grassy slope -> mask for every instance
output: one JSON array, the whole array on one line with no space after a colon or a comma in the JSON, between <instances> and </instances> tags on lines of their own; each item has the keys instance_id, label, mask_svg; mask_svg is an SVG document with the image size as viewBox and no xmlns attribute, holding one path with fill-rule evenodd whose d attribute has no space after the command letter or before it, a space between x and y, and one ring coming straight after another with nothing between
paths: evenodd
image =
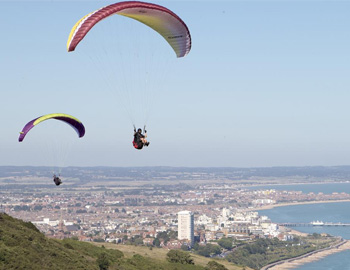
<instances>
[{"instance_id":1,"label":"grassy slope","mask_svg":"<svg viewBox=\"0 0 350 270\"><path fill-rule=\"evenodd\" d=\"M31 269L35 270L39 269L43 270L80 269L92 270L99 269L96 260L99 254L107 252L112 261L123 256L122 252L102 249L103 248L97 248L89 244L71 240L61 241L46 238L42 233L40 233L32 223L15 219L5 214L0 213L0 269Z\"/></svg>"},{"instance_id":2,"label":"grassy slope","mask_svg":"<svg viewBox=\"0 0 350 270\"><path fill-rule=\"evenodd\" d=\"M121 245L112 244L108 243L94 243L99 246L105 245L104 246L109 249L116 249L122 251L127 258L131 258L134 254L139 254L146 258L150 258L156 261L166 261L166 255L169 250L160 248L154 248L151 250L147 247L143 246ZM213 260L212 258L208 258L191 253L192 258L193 258L196 265L203 266L207 266L208 262ZM238 270L242 269L242 268L227 261L223 260L215 260L219 263L225 266L229 270ZM247 266L246 269L250 269Z\"/></svg>"}]
</instances>

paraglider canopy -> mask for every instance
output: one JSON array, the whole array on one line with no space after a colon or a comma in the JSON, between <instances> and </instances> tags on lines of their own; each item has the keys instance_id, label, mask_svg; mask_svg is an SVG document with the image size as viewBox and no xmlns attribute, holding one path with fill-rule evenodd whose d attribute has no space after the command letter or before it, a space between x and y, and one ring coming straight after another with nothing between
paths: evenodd
<instances>
[{"instance_id":1,"label":"paraglider canopy","mask_svg":"<svg viewBox=\"0 0 350 270\"><path fill-rule=\"evenodd\" d=\"M46 120L53 119L59 120L64 122L68 124L73 128L74 128L77 133L79 137L83 137L85 133L85 128L81 121L74 117L70 115L61 113L56 113L52 114L48 114L34 119L29 122L25 125L20 133L19 140L19 142L22 142L27 134L33 127L42 122Z\"/></svg>"},{"instance_id":2,"label":"paraglider canopy","mask_svg":"<svg viewBox=\"0 0 350 270\"><path fill-rule=\"evenodd\" d=\"M182 57L188 54L191 48L191 37L188 29L185 23L173 12L162 6L150 3L135 1L125 1L106 6L91 13L85 16L74 25L70 33L67 43L67 48L68 52L74 51L76 47L95 24L112 15L116 14L128 17L136 20L148 26L160 34L169 44L171 46L178 57Z\"/></svg>"}]
</instances>

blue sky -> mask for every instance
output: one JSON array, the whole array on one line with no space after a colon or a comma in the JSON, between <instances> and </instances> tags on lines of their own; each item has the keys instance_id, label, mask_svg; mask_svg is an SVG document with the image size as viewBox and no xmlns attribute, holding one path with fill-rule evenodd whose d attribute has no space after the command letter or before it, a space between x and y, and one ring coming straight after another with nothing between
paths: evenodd
<instances>
[{"instance_id":1,"label":"blue sky","mask_svg":"<svg viewBox=\"0 0 350 270\"><path fill-rule=\"evenodd\" d=\"M152 112L148 121L150 147L139 152L132 148L132 125L115 94L101 82L101 76L84 62L83 54L66 52L66 42L71 28L78 19L102 6L113 3L109 1L0 1L0 8L4 12L0 19L1 42L0 47L1 130L0 151L0 165L51 165L49 160L52 153L50 141L74 141L63 165L82 166L227 166L238 167L273 166L350 165L350 160L350 52L350 1L153 1L172 10L184 20L190 29L193 46L188 56L182 59L171 60L171 68L161 89L152 103ZM42 115L56 112L68 113L82 120L86 128L86 136L80 139L65 125L56 121L46 122L32 130L23 143L18 143L18 133L27 121ZM83 48L83 41L77 49ZM88 42L84 48L89 51ZM142 125L142 119L135 124Z\"/></svg>"}]
</instances>

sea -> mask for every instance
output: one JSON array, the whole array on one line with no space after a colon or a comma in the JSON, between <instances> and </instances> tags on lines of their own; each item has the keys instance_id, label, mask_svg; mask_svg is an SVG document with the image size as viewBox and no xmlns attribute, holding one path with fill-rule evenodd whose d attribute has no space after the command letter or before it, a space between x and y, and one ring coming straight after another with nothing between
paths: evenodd
<instances>
[{"instance_id":1,"label":"sea","mask_svg":"<svg viewBox=\"0 0 350 270\"><path fill-rule=\"evenodd\" d=\"M350 202L341 202L339 203L326 203L288 206L278 207L271 209L258 211L260 215L268 216L275 223L291 222L302 223L308 223L313 221L317 221L339 223L350 223ZM343 192L350 193L350 183L341 183L337 184L314 184L310 185L306 184L298 185L275 185L260 187L252 187L249 189L267 189L290 190L301 191L304 193L312 192L317 193L321 192L325 194L329 194L335 192ZM302 265L294 269L303 270L334 270L332 269L350 270L350 250L345 251L333 254L317 261ZM350 226L338 227L313 226L309 227L293 227L293 229L303 232L310 233L327 233L336 236L340 236L346 239L350 239Z\"/></svg>"}]
</instances>

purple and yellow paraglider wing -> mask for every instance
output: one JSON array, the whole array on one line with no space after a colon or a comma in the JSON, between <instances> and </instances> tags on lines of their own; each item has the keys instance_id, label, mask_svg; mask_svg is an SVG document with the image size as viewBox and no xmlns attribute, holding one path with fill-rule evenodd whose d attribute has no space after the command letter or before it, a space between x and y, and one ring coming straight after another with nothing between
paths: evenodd
<instances>
[{"instance_id":1,"label":"purple and yellow paraglider wing","mask_svg":"<svg viewBox=\"0 0 350 270\"><path fill-rule=\"evenodd\" d=\"M48 114L34 119L27 123L24 127L20 133L19 140L21 143L27 134L33 127L42 122L49 119L54 119L62 121L68 124L73 128L74 128L77 133L79 137L83 137L85 133L85 128L81 121L71 115L59 113L56 113L52 114Z\"/></svg>"},{"instance_id":2,"label":"purple and yellow paraglider wing","mask_svg":"<svg viewBox=\"0 0 350 270\"><path fill-rule=\"evenodd\" d=\"M150 27L161 35L169 44L173 49L178 57L182 57L188 54L191 48L191 37L188 28L181 18L165 7L149 3L134 1L127 1L125 2L121 2L106 6L85 16L75 24L70 33L67 43L67 48L68 52L73 51L79 43L91 29L95 24L108 17L116 14L128 17L136 20Z\"/></svg>"}]
</instances>

